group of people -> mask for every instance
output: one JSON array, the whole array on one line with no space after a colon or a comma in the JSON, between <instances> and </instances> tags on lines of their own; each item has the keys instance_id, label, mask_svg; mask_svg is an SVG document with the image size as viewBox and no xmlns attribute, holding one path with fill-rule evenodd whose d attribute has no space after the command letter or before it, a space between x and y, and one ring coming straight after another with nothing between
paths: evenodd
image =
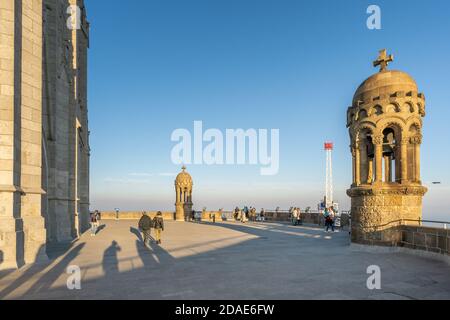
<instances>
[{"instance_id":1,"label":"group of people","mask_svg":"<svg viewBox=\"0 0 450 320\"><path fill-rule=\"evenodd\" d=\"M139 230L143 235L145 247L149 247L151 239L151 229L155 229L155 244L161 244L161 234L164 230L164 220L161 211L158 211L156 215L153 219L144 211L139 221L138 226ZM265 211L263 208L258 215L255 208L253 207L248 208L246 205L243 209L236 207L234 211L234 219L243 223L245 223L250 220L253 221L265 221ZM327 233L331 227L333 233L335 230L335 221L336 215L332 206L324 210L324 219ZM101 213L97 210L90 214L91 229L91 236L96 236L99 227L99 223L101 219ZM291 221L294 226L303 225L302 214L300 208L294 207L290 209Z\"/></svg>"},{"instance_id":2,"label":"group of people","mask_svg":"<svg viewBox=\"0 0 450 320\"><path fill-rule=\"evenodd\" d=\"M301 212L300 208L294 207L290 210L291 217L291 221L294 226L301 225L303 224L303 221Z\"/></svg>"},{"instance_id":3,"label":"group of people","mask_svg":"<svg viewBox=\"0 0 450 320\"><path fill-rule=\"evenodd\" d=\"M258 216L256 208L252 207L248 208L247 206L244 206L243 210L238 207L235 208L234 213L234 219L237 221L242 221L240 222L245 223L248 221L254 221L252 222L259 221L264 221L264 216L265 214L264 209L261 209L259 216Z\"/></svg>"},{"instance_id":4,"label":"group of people","mask_svg":"<svg viewBox=\"0 0 450 320\"><path fill-rule=\"evenodd\" d=\"M140 220L139 219L138 227L140 231L143 235L144 240L144 244L147 248L150 246L151 236L151 229L155 229L155 244L162 244L161 238L161 234L164 229L164 220L161 211L158 211L156 215L153 219L144 211Z\"/></svg>"},{"instance_id":5,"label":"group of people","mask_svg":"<svg viewBox=\"0 0 450 320\"><path fill-rule=\"evenodd\" d=\"M161 234L164 229L164 220L161 211L158 211L156 215L153 219L144 211L140 220L139 219L138 227L140 231L143 235L144 241L144 245L148 248L150 243L151 237L151 229L155 229L155 240L156 244L161 244ZM99 224L101 219L101 214L98 210L94 210L96 211L90 213L91 236L96 236L99 228Z\"/></svg>"}]
</instances>

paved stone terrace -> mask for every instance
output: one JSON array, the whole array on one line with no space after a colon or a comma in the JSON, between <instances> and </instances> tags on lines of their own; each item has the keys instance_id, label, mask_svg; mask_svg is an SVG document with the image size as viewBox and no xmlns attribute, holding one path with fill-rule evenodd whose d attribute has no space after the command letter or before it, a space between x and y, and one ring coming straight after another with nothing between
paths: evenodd
<instances>
[{"instance_id":1,"label":"paved stone terrace","mask_svg":"<svg viewBox=\"0 0 450 320\"><path fill-rule=\"evenodd\" d=\"M68 248L56 247L49 250L52 259L47 263L31 265L20 270L0 273L0 299L259 299L450 299L450 266L442 262L400 253L369 253L356 251L350 247L347 232L328 234L314 227L296 227L279 223L251 223L243 225L238 223L199 224L167 221L161 248L154 245L149 249L143 248L136 228L136 221L104 221L104 225L96 237L91 237L88 233ZM82 290L69 291L66 286L67 277L66 268L70 265L79 265L82 271ZM367 266L380 265L382 272L382 290L371 291L366 288Z\"/></svg>"}]
</instances>

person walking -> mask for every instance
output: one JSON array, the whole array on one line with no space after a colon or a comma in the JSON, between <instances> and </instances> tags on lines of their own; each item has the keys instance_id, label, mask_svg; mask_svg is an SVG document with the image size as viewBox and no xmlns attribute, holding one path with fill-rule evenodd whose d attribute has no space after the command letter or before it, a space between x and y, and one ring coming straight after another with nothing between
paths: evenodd
<instances>
[{"instance_id":1,"label":"person walking","mask_svg":"<svg viewBox=\"0 0 450 320\"><path fill-rule=\"evenodd\" d=\"M325 220L326 232L329 232L330 226L331 228L333 233L335 231L334 228L333 212L332 208L330 207L331 208L327 208L325 212Z\"/></svg>"},{"instance_id":2,"label":"person walking","mask_svg":"<svg viewBox=\"0 0 450 320\"><path fill-rule=\"evenodd\" d=\"M97 219L99 223L101 220L101 212L98 210L96 210L97 214Z\"/></svg>"},{"instance_id":3,"label":"person walking","mask_svg":"<svg viewBox=\"0 0 450 320\"><path fill-rule=\"evenodd\" d=\"M92 212L90 215L91 231L91 236L96 236L97 230L97 225L98 221L97 218L97 214L96 212Z\"/></svg>"},{"instance_id":4,"label":"person walking","mask_svg":"<svg viewBox=\"0 0 450 320\"><path fill-rule=\"evenodd\" d=\"M257 214L256 212L256 208L253 207L251 210L251 217L253 222L256 222L256 218Z\"/></svg>"},{"instance_id":5,"label":"person walking","mask_svg":"<svg viewBox=\"0 0 450 320\"><path fill-rule=\"evenodd\" d=\"M331 206L329 210L330 214L331 222L330 220L331 225L330 225L332 229L332 232L335 232L336 215L336 214L333 207Z\"/></svg>"},{"instance_id":6,"label":"person walking","mask_svg":"<svg viewBox=\"0 0 450 320\"><path fill-rule=\"evenodd\" d=\"M98 210L95 211L96 219L95 225L96 229L96 233L97 232L100 226L101 214Z\"/></svg>"},{"instance_id":7,"label":"person walking","mask_svg":"<svg viewBox=\"0 0 450 320\"><path fill-rule=\"evenodd\" d=\"M139 221L138 226L143 235L144 246L148 248L150 243L151 236L152 220L147 214L148 213L144 211L143 210L141 219Z\"/></svg>"},{"instance_id":8,"label":"person walking","mask_svg":"<svg viewBox=\"0 0 450 320\"><path fill-rule=\"evenodd\" d=\"M329 219L328 221L329 213L328 208L325 208L324 211L323 215L324 223L327 233L328 231L329 227L328 224Z\"/></svg>"},{"instance_id":9,"label":"person walking","mask_svg":"<svg viewBox=\"0 0 450 320\"><path fill-rule=\"evenodd\" d=\"M296 226L297 224L297 217L298 211L297 213L297 208L294 207L291 211L291 219L292 225Z\"/></svg>"},{"instance_id":10,"label":"person walking","mask_svg":"<svg viewBox=\"0 0 450 320\"><path fill-rule=\"evenodd\" d=\"M161 232L164 231L164 222L161 211L158 211L157 215L156 216L153 221L154 221L153 223L155 230L155 234L156 242L157 244L161 244Z\"/></svg>"},{"instance_id":11,"label":"person walking","mask_svg":"<svg viewBox=\"0 0 450 320\"><path fill-rule=\"evenodd\" d=\"M238 221L240 218L240 210L237 206L234 211L234 217L235 221Z\"/></svg>"},{"instance_id":12,"label":"person walking","mask_svg":"<svg viewBox=\"0 0 450 320\"><path fill-rule=\"evenodd\" d=\"M263 207L260 212L260 218L261 222L264 222L265 220L265 210Z\"/></svg>"},{"instance_id":13,"label":"person walking","mask_svg":"<svg viewBox=\"0 0 450 320\"><path fill-rule=\"evenodd\" d=\"M303 225L302 213L300 208L297 208L297 225Z\"/></svg>"},{"instance_id":14,"label":"person walking","mask_svg":"<svg viewBox=\"0 0 450 320\"><path fill-rule=\"evenodd\" d=\"M245 207L242 211L241 209L241 216L240 214L241 220L241 222L244 223L246 222L246 209Z\"/></svg>"}]
</instances>

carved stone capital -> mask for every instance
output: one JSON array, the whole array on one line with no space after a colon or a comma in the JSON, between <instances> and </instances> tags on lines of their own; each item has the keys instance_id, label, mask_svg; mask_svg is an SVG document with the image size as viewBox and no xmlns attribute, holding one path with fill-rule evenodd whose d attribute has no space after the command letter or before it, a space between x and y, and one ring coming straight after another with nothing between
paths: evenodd
<instances>
[{"instance_id":1,"label":"carved stone capital","mask_svg":"<svg viewBox=\"0 0 450 320\"><path fill-rule=\"evenodd\" d=\"M382 135L376 135L372 136L372 141L374 145L382 145L384 140L384 136Z\"/></svg>"},{"instance_id":2,"label":"carved stone capital","mask_svg":"<svg viewBox=\"0 0 450 320\"><path fill-rule=\"evenodd\" d=\"M410 137L403 137L400 142L402 145L410 143Z\"/></svg>"},{"instance_id":3,"label":"carved stone capital","mask_svg":"<svg viewBox=\"0 0 450 320\"><path fill-rule=\"evenodd\" d=\"M421 145L422 143L422 135L417 135L410 138L410 143L413 144L417 144Z\"/></svg>"}]
</instances>

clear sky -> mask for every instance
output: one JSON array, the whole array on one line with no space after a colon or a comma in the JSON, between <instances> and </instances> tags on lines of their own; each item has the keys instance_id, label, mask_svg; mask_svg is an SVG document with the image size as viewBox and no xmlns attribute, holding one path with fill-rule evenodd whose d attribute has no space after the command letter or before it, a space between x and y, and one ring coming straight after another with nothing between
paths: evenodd
<instances>
[{"instance_id":1,"label":"clear sky","mask_svg":"<svg viewBox=\"0 0 450 320\"><path fill-rule=\"evenodd\" d=\"M193 132L193 122L200 119L206 129L266 128L280 130L280 170L276 176L260 176L259 166L220 166L192 165L187 168L194 180L194 206L199 210L205 206L211 209L228 208L245 205L268 208L298 206L315 207L324 194L325 168L324 140L335 141L334 162L335 197L346 210L350 204L344 190L351 184L351 159L346 121L346 111L359 84L378 70L371 67L380 49L385 48L396 57L390 68L405 71L412 75L427 98L427 115L424 122L422 156L423 182L442 181L440 186L432 185L425 199L424 217L450 220L450 203L449 136L447 124L450 118L450 2L446 0L410 1L190 0L86 0L91 30L91 42L89 54L89 100L91 143L91 207L109 211L117 206L123 210L173 209L175 199L173 182L181 167L173 164L170 155L175 144L170 138L174 129L185 128ZM370 30L366 27L367 7L371 4L380 5L382 15L382 30Z\"/></svg>"}]
</instances>

